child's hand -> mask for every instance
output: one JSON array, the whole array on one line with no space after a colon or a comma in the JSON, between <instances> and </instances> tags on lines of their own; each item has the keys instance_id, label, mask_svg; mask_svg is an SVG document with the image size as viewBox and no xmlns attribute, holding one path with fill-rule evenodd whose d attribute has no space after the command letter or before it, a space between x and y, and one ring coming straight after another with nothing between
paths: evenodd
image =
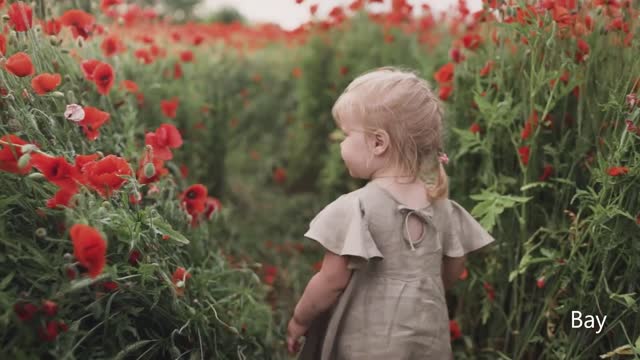
<instances>
[{"instance_id":1,"label":"child's hand","mask_svg":"<svg viewBox=\"0 0 640 360\"><path fill-rule=\"evenodd\" d=\"M308 326L305 326L297 322L294 317L288 322L287 337L287 344L288 350L290 354L296 354L299 350L300 343L299 342L300 337L304 335L308 329Z\"/></svg>"}]
</instances>

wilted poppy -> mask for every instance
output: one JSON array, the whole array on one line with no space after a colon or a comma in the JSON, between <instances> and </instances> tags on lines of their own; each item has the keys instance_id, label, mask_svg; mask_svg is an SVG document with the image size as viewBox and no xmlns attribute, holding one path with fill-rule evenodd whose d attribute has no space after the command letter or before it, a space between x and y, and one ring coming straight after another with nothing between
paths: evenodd
<instances>
[{"instance_id":1,"label":"wilted poppy","mask_svg":"<svg viewBox=\"0 0 640 360\"><path fill-rule=\"evenodd\" d=\"M74 224L70 230L70 234L74 249L74 255L81 265L87 269L90 277L95 278L102 272L106 262L106 243L103 237L97 230L90 226L82 224Z\"/></svg>"},{"instance_id":2,"label":"wilted poppy","mask_svg":"<svg viewBox=\"0 0 640 360\"><path fill-rule=\"evenodd\" d=\"M32 79L31 84L34 90L38 95L42 95L50 92L54 90L60 84L61 80L61 76L58 74L43 73L43 74L38 75Z\"/></svg>"},{"instance_id":3,"label":"wilted poppy","mask_svg":"<svg viewBox=\"0 0 640 360\"><path fill-rule=\"evenodd\" d=\"M8 58L5 65L6 70L19 77L25 77L34 74L35 70L33 64L29 55L23 52L18 52Z\"/></svg>"}]
</instances>

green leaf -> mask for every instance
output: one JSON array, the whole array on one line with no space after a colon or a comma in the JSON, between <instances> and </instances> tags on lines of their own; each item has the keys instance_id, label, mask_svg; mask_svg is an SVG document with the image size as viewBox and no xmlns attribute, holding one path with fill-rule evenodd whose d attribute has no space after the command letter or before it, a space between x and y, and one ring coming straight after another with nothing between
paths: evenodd
<instances>
[{"instance_id":1,"label":"green leaf","mask_svg":"<svg viewBox=\"0 0 640 360\"><path fill-rule=\"evenodd\" d=\"M186 237L179 232L173 229L170 224L169 224L163 220L160 220L160 218L155 218L160 221L154 221L153 224L157 229L161 233L165 235L169 235L170 239L177 241L184 244L189 244L190 242Z\"/></svg>"},{"instance_id":2,"label":"green leaf","mask_svg":"<svg viewBox=\"0 0 640 360\"><path fill-rule=\"evenodd\" d=\"M0 290L4 290L13 278L15 274L15 272L12 272L4 278L0 283Z\"/></svg>"},{"instance_id":3,"label":"green leaf","mask_svg":"<svg viewBox=\"0 0 640 360\"><path fill-rule=\"evenodd\" d=\"M121 351L114 357L114 360L124 359L126 355L137 350L150 343L153 343L159 341L157 340L142 340L131 344L126 347Z\"/></svg>"}]
</instances>

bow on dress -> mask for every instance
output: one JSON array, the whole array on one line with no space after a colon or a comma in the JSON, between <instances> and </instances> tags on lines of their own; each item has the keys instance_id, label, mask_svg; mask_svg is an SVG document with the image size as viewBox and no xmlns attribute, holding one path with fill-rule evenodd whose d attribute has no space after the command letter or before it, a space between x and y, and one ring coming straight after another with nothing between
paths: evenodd
<instances>
[{"instance_id":1,"label":"bow on dress","mask_svg":"<svg viewBox=\"0 0 640 360\"><path fill-rule=\"evenodd\" d=\"M402 213L405 214L404 221L404 226L406 230L408 237L410 237L410 234L408 226L408 220L410 215L414 214L420 218L423 221L432 227L437 230L435 225L433 221L433 207L431 206L425 208L419 209L414 209L404 205L398 205L397 209ZM403 235L403 238L407 241L413 251L415 251L414 243L408 238ZM424 229L419 241L415 243L418 244L424 240L424 238L426 229Z\"/></svg>"}]
</instances>

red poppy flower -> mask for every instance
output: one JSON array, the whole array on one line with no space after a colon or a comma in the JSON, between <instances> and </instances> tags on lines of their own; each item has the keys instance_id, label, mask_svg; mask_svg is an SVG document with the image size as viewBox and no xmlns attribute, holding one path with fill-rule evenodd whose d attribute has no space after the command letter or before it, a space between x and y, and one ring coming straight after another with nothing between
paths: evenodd
<instances>
[{"instance_id":1,"label":"red poppy flower","mask_svg":"<svg viewBox=\"0 0 640 360\"><path fill-rule=\"evenodd\" d=\"M139 87L138 86L134 81L128 80L123 80L122 83L122 87L126 89L128 91L132 93L136 93L139 91Z\"/></svg>"},{"instance_id":2,"label":"red poppy flower","mask_svg":"<svg viewBox=\"0 0 640 360\"><path fill-rule=\"evenodd\" d=\"M42 22L42 27L44 32L48 35L57 35L61 32L62 25L60 21L56 19L50 19L50 20Z\"/></svg>"},{"instance_id":3,"label":"red poppy flower","mask_svg":"<svg viewBox=\"0 0 640 360\"><path fill-rule=\"evenodd\" d=\"M73 196L77 193L77 187L73 188L65 187L59 189L54 195L52 199L47 200L46 206L49 208L54 209L58 208L59 206L66 207L73 207L73 204L71 204L71 200Z\"/></svg>"},{"instance_id":4,"label":"red poppy flower","mask_svg":"<svg viewBox=\"0 0 640 360\"><path fill-rule=\"evenodd\" d=\"M191 278L191 273L187 272L185 268L179 266L174 272L172 276L172 281L174 285L177 295L180 296L184 295L184 290L186 287L186 281Z\"/></svg>"},{"instance_id":5,"label":"red poppy flower","mask_svg":"<svg viewBox=\"0 0 640 360\"><path fill-rule=\"evenodd\" d=\"M144 49L140 48L140 49L135 50L134 55L141 63L145 64L149 64L153 63L154 59L154 58L150 52L146 49Z\"/></svg>"},{"instance_id":6,"label":"red poppy flower","mask_svg":"<svg viewBox=\"0 0 640 360\"><path fill-rule=\"evenodd\" d=\"M176 97L174 97L169 100L161 100L161 109L164 115L170 118L175 118L176 116L176 112L179 105L179 99Z\"/></svg>"},{"instance_id":7,"label":"red poppy flower","mask_svg":"<svg viewBox=\"0 0 640 360\"><path fill-rule=\"evenodd\" d=\"M285 169L281 167L278 167L274 169L273 174L273 179L276 183L281 184L285 183L287 178L287 174L286 169Z\"/></svg>"},{"instance_id":8,"label":"red poppy flower","mask_svg":"<svg viewBox=\"0 0 640 360\"><path fill-rule=\"evenodd\" d=\"M90 14L78 9L72 9L67 11L60 17L60 21L62 25L70 27L74 38L81 36L85 39L89 37L95 26L95 18Z\"/></svg>"},{"instance_id":9,"label":"red poppy flower","mask_svg":"<svg viewBox=\"0 0 640 360\"><path fill-rule=\"evenodd\" d=\"M81 65L81 69L86 79L90 81L94 81L93 74L97 66L101 63L99 60L94 59L90 59L88 60L82 61Z\"/></svg>"},{"instance_id":10,"label":"red poppy flower","mask_svg":"<svg viewBox=\"0 0 640 360\"><path fill-rule=\"evenodd\" d=\"M495 291L493 287L490 283L486 282L483 282L483 287L490 301L494 301L495 299Z\"/></svg>"},{"instance_id":11,"label":"red poppy flower","mask_svg":"<svg viewBox=\"0 0 640 360\"><path fill-rule=\"evenodd\" d=\"M491 71L492 70L495 63L493 60L488 60L490 61L487 61L483 68L480 70L479 75L482 77L484 77L488 75Z\"/></svg>"},{"instance_id":12,"label":"red poppy flower","mask_svg":"<svg viewBox=\"0 0 640 360\"><path fill-rule=\"evenodd\" d=\"M577 48L575 56L576 62L579 63L583 62L587 59L590 52L590 48L588 43L582 39L578 39L577 44Z\"/></svg>"},{"instance_id":13,"label":"red poppy flower","mask_svg":"<svg viewBox=\"0 0 640 360\"><path fill-rule=\"evenodd\" d=\"M478 48L482 42L482 37L477 34L473 33L471 34L467 34L463 36L462 41L464 47L470 50L474 50Z\"/></svg>"},{"instance_id":14,"label":"red poppy flower","mask_svg":"<svg viewBox=\"0 0 640 360\"><path fill-rule=\"evenodd\" d=\"M103 53L106 57L110 57L117 54L125 49L124 45L118 36L112 35L103 39L101 44L101 48Z\"/></svg>"},{"instance_id":15,"label":"red poppy flower","mask_svg":"<svg viewBox=\"0 0 640 360\"><path fill-rule=\"evenodd\" d=\"M446 101L450 96L453 91L453 87L452 86L444 85L440 87L439 92L439 97L442 101Z\"/></svg>"},{"instance_id":16,"label":"red poppy flower","mask_svg":"<svg viewBox=\"0 0 640 360\"><path fill-rule=\"evenodd\" d=\"M176 62L174 65L174 71L173 75L174 79L178 79L182 77L183 75L183 73L182 68L180 64Z\"/></svg>"},{"instance_id":17,"label":"red poppy flower","mask_svg":"<svg viewBox=\"0 0 640 360\"><path fill-rule=\"evenodd\" d=\"M106 12L111 6L118 5L122 3L122 0L102 0L100 6L101 10L104 12Z\"/></svg>"},{"instance_id":18,"label":"red poppy flower","mask_svg":"<svg viewBox=\"0 0 640 360\"><path fill-rule=\"evenodd\" d=\"M109 92L114 83L114 74L113 69L110 64L105 63L101 63L96 66L94 71L92 75L94 81L97 87L98 92L103 95L108 95Z\"/></svg>"},{"instance_id":19,"label":"red poppy flower","mask_svg":"<svg viewBox=\"0 0 640 360\"><path fill-rule=\"evenodd\" d=\"M188 214L192 216L192 220L191 225L194 226L198 223L198 218L206 209L208 193L207 189L204 185L200 184L194 184L185 190L180 196L180 200L181 204Z\"/></svg>"},{"instance_id":20,"label":"red poppy flower","mask_svg":"<svg viewBox=\"0 0 640 360\"><path fill-rule=\"evenodd\" d=\"M474 122L470 127L469 129L473 134L478 133L482 130L481 129L479 124Z\"/></svg>"},{"instance_id":21,"label":"red poppy flower","mask_svg":"<svg viewBox=\"0 0 640 360\"><path fill-rule=\"evenodd\" d=\"M458 63L462 62L465 58L459 48L455 47L454 47L450 50L449 55L454 63Z\"/></svg>"},{"instance_id":22,"label":"red poppy flower","mask_svg":"<svg viewBox=\"0 0 640 360\"><path fill-rule=\"evenodd\" d=\"M454 74L455 66L453 63L449 62L441 67L434 75L434 79L439 83L441 84L448 83L453 80Z\"/></svg>"},{"instance_id":23,"label":"red poppy flower","mask_svg":"<svg viewBox=\"0 0 640 360\"><path fill-rule=\"evenodd\" d=\"M22 321L28 321L32 319L38 311L37 305L22 302L14 304L14 311L18 317Z\"/></svg>"},{"instance_id":24,"label":"red poppy flower","mask_svg":"<svg viewBox=\"0 0 640 360\"><path fill-rule=\"evenodd\" d=\"M158 159L165 160L170 160L174 157L170 149L171 148L177 148L181 146L183 142L182 137L174 125L164 123L154 132L148 132L145 136L145 144L152 146L154 152L153 156Z\"/></svg>"},{"instance_id":25,"label":"red poppy flower","mask_svg":"<svg viewBox=\"0 0 640 360\"><path fill-rule=\"evenodd\" d=\"M312 4L314 5L311 5L309 10L311 15L315 15L317 11L318 7L318 5L316 4Z\"/></svg>"},{"instance_id":26,"label":"red poppy flower","mask_svg":"<svg viewBox=\"0 0 640 360\"><path fill-rule=\"evenodd\" d=\"M110 114L102 111L94 107L86 106L84 109L85 115L83 119L78 123L82 128L88 140L92 141L98 138L99 134L99 128L107 122L110 118Z\"/></svg>"},{"instance_id":27,"label":"red poppy flower","mask_svg":"<svg viewBox=\"0 0 640 360\"><path fill-rule=\"evenodd\" d=\"M107 281L102 284L102 288L106 291L111 292L116 291L119 287L117 282L111 281Z\"/></svg>"},{"instance_id":28,"label":"red poppy flower","mask_svg":"<svg viewBox=\"0 0 640 360\"><path fill-rule=\"evenodd\" d=\"M277 277L278 269L276 266L270 265L266 265L264 266L263 267L263 280L266 284L273 285Z\"/></svg>"},{"instance_id":29,"label":"red poppy flower","mask_svg":"<svg viewBox=\"0 0 640 360\"><path fill-rule=\"evenodd\" d=\"M214 197L208 197L206 201L205 206L204 216L208 219L210 220L213 214L221 210L222 209L222 205L219 199L218 199Z\"/></svg>"},{"instance_id":30,"label":"red poppy flower","mask_svg":"<svg viewBox=\"0 0 640 360\"><path fill-rule=\"evenodd\" d=\"M21 0L10 5L7 14L9 17L9 25L17 32L24 32L32 27L32 8Z\"/></svg>"},{"instance_id":31,"label":"red poppy flower","mask_svg":"<svg viewBox=\"0 0 640 360\"><path fill-rule=\"evenodd\" d=\"M0 170L22 175L26 174L30 171L32 166L30 162L28 163L21 169L18 165L18 161L23 156L22 147L20 146L30 144L17 136L12 134L1 136L0 141Z\"/></svg>"},{"instance_id":32,"label":"red poppy flower","mask_svg":"<svg viewBox=\"0 0 640 360\"><path fill-rule=\"evenodd\" d=\"M530 147L528 146L521 146L518 150L519 155L522 163L523 163L523 165L527 166L528 164L530 153Z\"/></svg>"},{"instance_id":33,"label":"red poppy flower","mask_svg":"<svg viewBox=\"0 0 640 360\"><path fill-rule=\"evenodd\" d=\"M449 323L450 333L450 338L452 341L458 339L462 337L462 334L458 323L455 319L451 319Z\"/></svg>"},{"instance_id":34,"label":"red poppy flower","mask_svg":"<svg viewBox=\"0 0 640 360\"><path fill-rule=\"evenodd\" d=\"M466 280L468 278L469 272L468 274L468 270L465 266L463 272L459 275L458 279L461 280Z\"/></svg>"},{"instance_id":35,"label":"red poppy flower","mask_svg":"<svg viewBox=\"0 0 640 360\"><path fill-rule=\"evenodd\" d=\"M136 266L140 263L139 262L141 255L140 251L136 250L134 250L129 254L129 258L128 261L131 266Z\"/></svg>"},{"instance_id":36,"label":"red poppy flower","mask_svg":"<svg viewBox=\"0 0 640 360\"><path fill-rule=\"evenodd\" d=\"M544 277L539 277L536 281L536 286L539 288L544 288L546 283Z\"/></svg>"},{"instance_id":37,"label":"red poppy flower","mask_svg":"<svg viewBox=\"0 0 640 360\"><path fill-rule=\"evenodd\" d=\"M616 167L611 167L607 169L607 171L608 175L613 176L618 176L623 175L628 173L629 169L628 167L624 166L614 166Z\"/></svg>"},{"instance_id":38,"label":"red poppy flower","mask_svg":"<svg viewBox=\"0 0 640 360\"><path fill-rule=\"evenodd\" d=\"M6 53L6 37L2 34L0 32L0 55L4 56Z\"/></svg>"},{"instance_id":39,"label":"red poppy flower","mask_svg":"<svg viewBox=\"0 0 640 360\"><path fill-rule=\"evenodd\" d=\"M49 317L52 317L56 315L58 311L58 305L54 302L50 300L44 300L41 309L44 314Z\"/></svg>"},{"instance_id":40,"label":"red poppy flower","mask_svg":"<svg viewBox=\"0 0 640 360\"><path fill-rule=\"evenodd\" d=\"M34 74L35 70L33 64L29 55L23 52L18 52L13 55L7 59L5 66L6 70L19 77L25 77Z\"/></svg>"},{"instance_id":41,"label":"red poppy flower","mask_svg":"<svg viewBox=\"0 0 640 360\"><path fill-rule=\"evenodd\" d=\"M159 180L163 176L167 175L169 170L164 167L164 161L155 157L151 151L146 151L140 163L137 171L137 175L138 181L142 184L148 184ZM152 175L146 173L147 169L147 164L152 164L154 171Z\"/></svg>"},{"instance_id":42,"label":"red poppy flower","mask_svg":"<svg viewBox=\"0 0 640 360\"><path fill-rule=\"evenodd\" d=\"M90 277L95 278L102 272L106 262L106 243L103 237L97 230L90 226L82 224L74 224L70 230L70 234L74 249L74 255L81 265L87 269Z\"/></svg>"},{"instance_id":43,"label":"red poppy flower","mask_svg":"<svg viewBox=\"0 0 640 360\"><path fill-rule=\"evenodd\" d=\"M553 170L554 170L553 166L549 164L546 164L543 169L543 173L539 178L540 181L545 181L553 174Z\"/></svg>"},{"instance_id":44,"label":"red poppy flower","mask_svg":"<svg viewBox=\"0 0 640 360\"><path fill-rule=\"evenodd\" d=\"M58 336L60 331L64 332L68 330L68 326L64 322L57 320L51 320L46 323L46 325L42 326L38 329L38 333L41 340L48 342L54 341Z\"/></svg>"},{"instance_id":45,"label":"red poppy flower","mask_svg":"<svg viewBox=\"0 0 640 360\"><path fill-rule=\"evenodd\" d=\"M50 92L54 90L60 84L61 80L61 76L58 74L43 73L33 78L31 82L32 87L37 94L42 95Z\"/></svg>"},{"instance_id":46,"label":"red poppy flower","mask_svg":"<svg viewBox=\"0 0 640 360\"><path fill-rule=\"evenodd\" d=\"M127 180L120 176L131 176L132 174L130 167L125 159L113 155L109 155L100 160L89 163L84 166L87 175L88 185L98 192L104 197L109 197L114 191L119 189Z\"/></svg>"},{"instance_id":47,"label":"red poppy flower","mask_svg":"<svg viewBox=\"0 0 640 360\"><path fill-rule=\"evenodd\" d=\"M53 157L42 153L32 153L31 158L31 164L43 174L47 180L62 188L73 189L77 187L76 183L74 179L76 175L76 168L67 162L65 158L61 156L57 157Z\"/></svg>"},{"instance_id":48,"label":"red poppy flower","mask_svg":"<svg viewBox=\"0 0 640 360\"><path fill-rule=\"evenodd\" d=\"M193 52L189 50L185 50L180 53L180 57L181 61L186 62L192 62L194 58Z\"/></svg>"}]
</instances>

